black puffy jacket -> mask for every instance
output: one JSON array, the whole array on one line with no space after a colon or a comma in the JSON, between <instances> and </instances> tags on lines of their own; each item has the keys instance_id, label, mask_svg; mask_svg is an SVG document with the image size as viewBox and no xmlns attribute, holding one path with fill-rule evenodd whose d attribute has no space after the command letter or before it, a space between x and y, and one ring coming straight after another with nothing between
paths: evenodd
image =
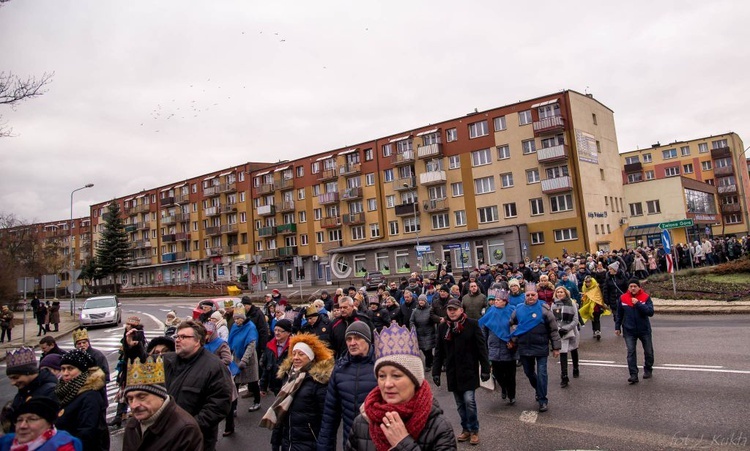
<instances>
[{"instance_id":1,"label":"black puffy jacket","mask_svg":"<svg viewBox=\"0 0 750 451\"><path fill-rule=\"evenodd\" d=\"M609 273L607 273L603 286L601 285L605 302L614 312L617 308L619 301L620 296L626 292L628 288L628 280L622 271L618 271L614 276Z\"/></svg>"},{"instance_id":2,"label":"black puffy jacket","mask_svg":"<svg viewBox=\"0 0 750 451\"><path fill-rule=\"evenodd\" d=\"M458 449L452 426L444 416L437 400L433 398L433 404L427 421L419 437L415 440L409 435L390 450L399 451L411 451L426 450L437 451ZM355 420L348 440L345 444L345 450L372 451L376 449L374 443L370 437L368 419L363 415L359 415Z\"/></svg>"}]
</instances>

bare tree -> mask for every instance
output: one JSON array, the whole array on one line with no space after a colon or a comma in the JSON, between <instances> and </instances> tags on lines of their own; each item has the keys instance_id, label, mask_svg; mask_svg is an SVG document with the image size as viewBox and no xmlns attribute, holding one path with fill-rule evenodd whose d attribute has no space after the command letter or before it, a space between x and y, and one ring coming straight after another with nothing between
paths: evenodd
<instances>
[{"instance_id":1,"label":"bare tree","mask_svg":"<svg viewBox=\"0 0 750 451\"><path fill-rule=\"evenodd\" d=\"M0 105L9 105L12 107L16 104L22 101L43 95L47 91L43 88L51 82L55 72L49 73L45 72L41 77L29 76L25 78L16 75L11 72L0 72ZM8 128L2 120L2 115L0 115L0 137L8 137L12 135L12 128Z\"/></svg>"}]
</instances>

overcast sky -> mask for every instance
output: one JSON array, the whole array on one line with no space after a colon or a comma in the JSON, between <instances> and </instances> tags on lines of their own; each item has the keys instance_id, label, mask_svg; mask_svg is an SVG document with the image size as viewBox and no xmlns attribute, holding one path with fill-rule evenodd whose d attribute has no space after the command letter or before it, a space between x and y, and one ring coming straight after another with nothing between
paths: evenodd
<instances>
[{"instance_id":1,"label":"overcast sky","mask_svg":"<svg viewBox=\"0 0 750 451\"><path fill-rule=\"evenodd\" d=\"M636 1L624 2L537 0L533 2L465 1L204 1L13 0L0 6L0 70L26 75L56 74L45 95L10 108L0 105L0 115L16 136L0 139L0 212L32 222L66 219L70 214L70 191L91 182L95 187L75 193L74 216L86 216L88 205L246 162L293 159L467 114L567 89L589 92L614 111L620 151L733 131L750 143L749 73L750 1Z\"/></svg>"}]
</instances>

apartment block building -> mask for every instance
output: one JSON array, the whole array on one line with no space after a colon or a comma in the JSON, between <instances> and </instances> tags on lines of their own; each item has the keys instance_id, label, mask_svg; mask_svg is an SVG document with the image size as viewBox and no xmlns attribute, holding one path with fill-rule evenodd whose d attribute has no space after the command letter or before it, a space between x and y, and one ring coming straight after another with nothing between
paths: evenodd
<instances>
[{"instance_id":1,"label":"apartment block building","mask_svg":"<svg viewBox=\"0 0 750 451\"><path fill-rule=\"evenodd\" d=\"M622 181L628 185L674 177L684 177L715 186L718 206L717 211L707 211L713 203L685 199L685 219L693 219L694 225L691 230L684 231L686 238L693 240L706 234L706 226L712 235L743 235L748 232L748 211L750 204L747 200L747 194L750 189L750 178L748 174L743 142L736 133L727 133L686 141L677 141L667 145L655 144L650 148L626 152L620 155L623 164ZM628 198L629 203L639 202L646 199ZM633 231L626 231L626 235L633 235Z\"/></svg>"}]
</instances>

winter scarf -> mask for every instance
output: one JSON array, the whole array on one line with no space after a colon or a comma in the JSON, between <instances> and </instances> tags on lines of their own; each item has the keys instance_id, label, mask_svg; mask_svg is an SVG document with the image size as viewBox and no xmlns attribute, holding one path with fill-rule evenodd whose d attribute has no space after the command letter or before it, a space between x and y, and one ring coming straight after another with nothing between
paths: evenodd
<instances>
[{"instance_id":1,"label":"winter scarf","mask_svg":"<svg viewBox=\"0 0 750 451\"><path fill-rule=\"evenodd\" d=\"M392 448L381 428L384 416L388 412L394 412L398 413L411 437L417 440L425 426L432 408L433 397L429 383L425 379L410 401L397 404L389 404L384 401L379 387L375 387L364 400L364 412L369 421L369 432L377 451L386 451Z\"/></svg>"},{"instance_id":2,"label":"winter scarf","mask_svg":"<svg viewBox=\"0 0 750 451\"><path fill-rule=\"evenodd\" d=\"M467 316L466 313L462 313L462 314L457 321L452 321L446 317L446 322L448 326L446 332L445 337L444 337L446 341L451 341L454 334L458 334L462 333Z\"/></svg>"},{"instance_id":3,"label":"winter scarf","mask_svg":"<svg viewBox=\"0 0 750 451\"><path fill-rule=\"evenodd\" d=\"M525 303L516 307L516 317L518 322L518 326L511 334L511 336L516 337L524 334L530 331L535 327L543 322L543 301L539 300L533 305L529 305Z\"/></svg>"},{"instance_id":4,"label":"winter scarf","mask_svg":"<svg viewBox=\"0 0 750 451\"><path fill-rule=\"evenodd\" d=\"M9 451L32 451L36 450L41 447L54 436L58 433L54 425L51 428L45 431L38 437L32 441L22 444L18 444L18 438L14 437Z\"/></svg>"},{"instance_id":5,"label":"winter scarf","mask_svg":"<svg viewBox=\"0 0 750 451\"><path fill-rule=\"evenodd\" d=\"M256 327L252 321L247 320L245 323L240 326L236 325L230 330L229 336L227 341L233 354L238 358L242 358L248 345L252 342L258 340L258 332Z\"/></svg>"},{"instance_id":6,"label":"winter scarf","mask_svg":"<svg viewBox=\"0 0 750 451\"><path fill-rule=\"evenodd\" d=\"M294 399L294 395L299 389L307 375L308 366L300 371L291 370L287 381L282 387L271 406L264 415L261 420L259 426L272 429L283 420L289 409Z\"/></svg>"},{"instance_id":7,"label":"winter scarf","mask_svg":"<svg viewBox=\"0 0 750 451\"><path fill-rule=\"evenodd\" d=\"M511 337L509 325L512 312L516 310L516 307L512 305L507 305L502 308L495 306L491 307L479 320L479 325L482 327L486 327L491 331L499 338L505 342L509 342Z\"/></svg>"},{"instance_id":8,"label":"winter scarf","mask_svg":"<svg viewBox=\"0 0 750 451\"><path fill-rule=\"evenodd\" d=\"M60 406L63 407L70 403L77 395L80 389L83 387L89 376L89 370L83 372L73 379L67 382L60 380L55 388L55 394L60 402Z\"/></svg>"}]
</instances>

